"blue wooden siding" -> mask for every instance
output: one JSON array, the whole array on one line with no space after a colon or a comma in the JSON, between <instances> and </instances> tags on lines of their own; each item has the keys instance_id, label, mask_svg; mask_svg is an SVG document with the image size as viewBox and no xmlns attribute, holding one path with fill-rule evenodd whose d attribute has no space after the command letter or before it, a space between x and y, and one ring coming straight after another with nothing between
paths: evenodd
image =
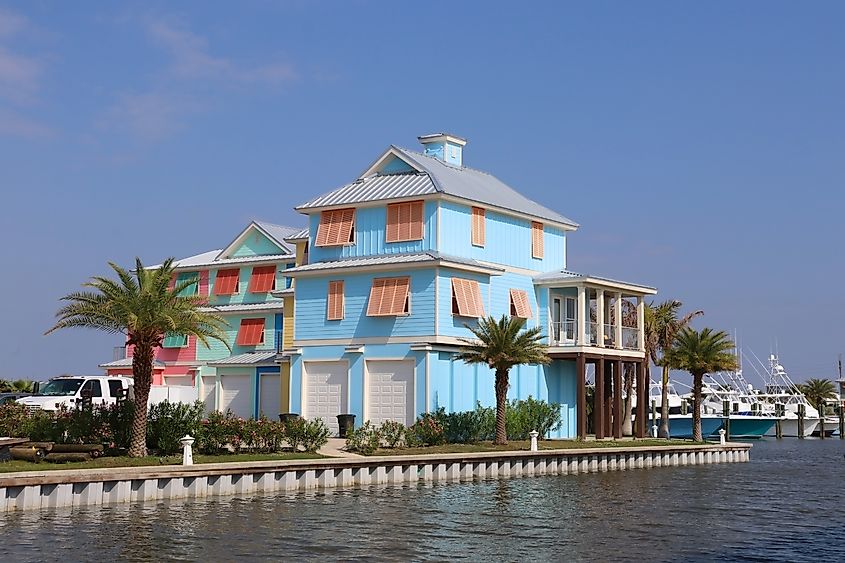
<instances>
[{"instance_id":1,"label":"blue wooden siding","mask_svg":"<svg viewBox=\"0 0 845 563\"><path fill-rule=\"evenodd\" d=\"M470 258L542 272L565 269L566 260L566 239L564 230L544 225L544 259L532 258L530 221L486 210L486 238L484 247L473 246L471 242L471 206L452 202L442 201L440 205L440 251L447 254Z\"/></svg>"},{"instance_id":2,"label":"blue wooden siding","mask_svg":"<svg viewBox=\"0 0 845 563\"><path fill-rule=\"evenodd\" d=\"M532 278L528 276L509 272L502 275L490 277L490 309L487 313L497 318L501 317L503 314L510 315L510 289L518 289L526 291L529 299L532 315L526 322L526 327L533 327L538 325L538 305L536 297Z\"/></svg>"},{"instance_id":3,"label":"blue wooden siding","mask_svg":"<svg viewBox=\"0 0 845 563\"><path fill-rule=\"evenodd\" d=\"M281 254L287 252L263 234L253 227L247 235L244 241L231 252L226 257L244 257L268 255Z\"/></svg>"},{"instance_id":4,"label":"blue wooden siding","mask_svg":"<svg viewBox=\"0 0 845 563\"><path fill-rule=\"evenodd\" d=\"M438 294L438 335L461 337L471 337L472 333L463 325L467 324L471 326L476 323L476 319L454 315L452 313L452 285L451 281L453 277L475 280L479 282L482 300L484 306L485 314L489 314L491 309L490 292L490 276L483 274L478 274L447 268L440 268L437 280Z\"/></svg>"},{"instance_id":5,"label":"blue wooden siding","mask_svg":"<svg viewBox=\"0 0 845 563\"><path fill-rule=\"evenodd\" d=\"M369 337L412 336L433 335L434 329L435 276L433 269L401 272L383 272L351 275L338 271L333 275L317 278L306 277L298 279L296 287L295 339L300 340L342 338L348 339ZM410 315L393 317L367 317L366 312L373 278L377 278L410 276ZM330 321L326 319L328 284L332 280L344 280L344 320Z\"/></svg>"},{"instance_id":6,"label":"blue wooden siding","mask_svg":"<svg viewBox=\"0 0 845 563\"><path fill-rule=\"evenodd\" d=\"M403 160L394 156L386 162L380 167L379 172L386 174L395 174L415 171L415 169L409 165Z\"/></svg>"},{"instance_id":7,"label":"blue wooden siding","mask_svg":"<svg viewBox=\"0 0 845 563\"><path fill-rule=\"evenodd\" d=\"M274 297L268 293L251 293L249 290L249 282L254 266L249 266L239 267L239 281L238 292L233 295L214 295L214 287L219 269L233 269L231 268L222 268L210 270L209 275L209 304L215 306L233 304L249 304L269 302L278 302L282 299ZM275 288L278 290L284 289L288 278L283 274L288 265L284 263L276 263Z\"/></svg>"},{"instance_id":8,"label":"blue wooden siding","mask_svg":"<svg viewBox=\"0 0 845 563\"><path fill-rule=\"evenodd\" d=\"M455 359L451 352L430 352L429 357L430 382L429 387L430 398L429 411L443 407L449 412L472 410L478 403L487 407L495 407L494 372L485 366L465 364ZM575 367L572 361L556 361L547 366L522 365L514 367L510 373L508 399L526 399L530 397L560 404L563 424L559 430L551 433L550 438L573 438L576 434L575 406L576 402Z\"/></svg>"},{"instance_id":9,"label":"blue wooden siding","mask_svg":"<svg viewBox=\"0 0 845 563\"><path fill-rule=\"evenodd\" d=\"M309 258L310 263L356 257L378 255L420 252L434 249L436 245L436 202L426 202L424 209L424 240L398 243L385 243L385 236L387 211L386 206L358 208L355 214L355 243L344 246L319 247L314 244L320 221L320 213L314 213L309 218L309 225L311 236L311 244Z\"/></svg>"}]
</instances>

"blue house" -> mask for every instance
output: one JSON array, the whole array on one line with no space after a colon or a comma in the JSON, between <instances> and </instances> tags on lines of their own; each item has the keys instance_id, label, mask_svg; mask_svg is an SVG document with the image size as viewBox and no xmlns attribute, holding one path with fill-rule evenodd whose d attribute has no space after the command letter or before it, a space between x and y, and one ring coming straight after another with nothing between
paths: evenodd
<instances>
[{"instance_id":1,"label":"blue house","mask_svg":"<svg viewBox=\"0 0 845 563\"><path fill-rule=\"evenodd\" d=\"M455 359L462 340L473 335L466 327L485 315L525 317L528 326L541 326L554 362L545 366L522 365L512 370L509 398L537 398L561 404L563 424L553 437L586 437L586 380L590 363L596 391L594 426L597 437L620 435L624 374L635 373L641 412L646 409L643 326L644 297L655 293L654 288L568 271L566 260L567 235L579 227L574 221L525 197L490 174L463 165L464 139L447 133L421 136L422 152L391 146L354 181L297 207L308 218L309 232L296 267L284 272L293 278L294 329L291 344L279 356L290 366L289 410L308 418L321 417L337 432L336 414L353 413L359 422L396 420L409 425L422 413L444 407L449 411L472 410L477 403L494 406L494 373L484 366L467 365ZM645 436L645 417L640 417L635 434Z\"/></svg>"}]
</instances>

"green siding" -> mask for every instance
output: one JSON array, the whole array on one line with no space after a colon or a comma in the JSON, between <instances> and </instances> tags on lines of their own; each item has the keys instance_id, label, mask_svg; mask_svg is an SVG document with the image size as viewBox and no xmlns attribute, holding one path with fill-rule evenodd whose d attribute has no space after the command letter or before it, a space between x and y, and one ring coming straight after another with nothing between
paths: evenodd
<instances>
[{"instance_id":1,"label":"green siding","mask_svg":"<svg viewBox=\"0 0 845 563\"><path fill-rule=\"evenodd\" d=\"M275 328L275 313L254 313L252 314L222 315L229 325L225 330L227 342L231 348L231 352L223 343L216 340L209 340L209 347L204 346L201 342L197 342L197 361L210 361L225 358L230 356L258 350L274 350ZM241 320L248 318L265 318L264 343L257 346L242 347L235 344Z\"/></svg>"},{"instance_id":2,"label":"green siding","mask_svg":"<svg viewBox=\"0 0 845 563\"><path fill-rule=\"evenodd\" d=\"M256 229L252 228L243 242L232 252L227 255L230 257L242 257L271 255L285 253L285 250L280 247Z\"/></svg>"}]
</instances>

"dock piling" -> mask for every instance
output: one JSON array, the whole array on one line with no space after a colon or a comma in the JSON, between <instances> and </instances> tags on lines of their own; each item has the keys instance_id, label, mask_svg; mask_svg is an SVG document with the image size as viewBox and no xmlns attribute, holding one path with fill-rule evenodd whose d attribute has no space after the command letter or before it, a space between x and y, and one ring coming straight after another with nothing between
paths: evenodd
<instances>
[{"instance_id":1,"label":"dock piling","mask_svg":"<svg viewBox=\"0 0 845 563\"><path fill-rule=\"evenodd\" d=\"M798 408L798 438L803 440L804 436L804 430L805 426L804 422L805 412L805 405L799 403Z\"/></svg>"}]
</instances>

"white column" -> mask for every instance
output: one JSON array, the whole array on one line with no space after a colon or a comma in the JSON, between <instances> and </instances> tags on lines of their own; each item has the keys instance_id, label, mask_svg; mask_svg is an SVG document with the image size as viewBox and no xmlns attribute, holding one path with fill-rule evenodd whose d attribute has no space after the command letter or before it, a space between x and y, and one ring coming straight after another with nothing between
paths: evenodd
<instances>
[{"instance_id":1,"label":"white column","mask_svg":"<svg viewBox=\"0 0 845 563\"><path fill-rule=\"evenodd\" d=\"M614 308L615 324L614 322L615 340L615 346L618 350L622 348L622 296L620 292L615 294Z\"/></svg>"},{"instance_id":2,"label":"white column","mask_svg":"<svg viewBox=\"0 0 845 563\"><path fill-rule=\"evenodd\" d=\"M637 346L639 351L645 351L644 332L644 313L645 309L644 298L643 296L637 296Z\"/></svg>"},{"instance_id":3,"label":"white column","mask_svg":"<svg viewBox=\"0 0 845 563\"><path fill-rule=\"evenodd\" d=\"M586 346L585 331L585 317L587 313L585 288L582 286L577 287L577 309L576 313L577 335L577 345L582 346Z\"/></svg>"},{"instance_id":4,"label":"white column","mask_svg":"<svg viewBox=\"0 0 845 563\"><path fill-rule=\"evenodd\" d=\"M596 313L597 333L597 346L604 347L605 343L604 338L605 308L606 307L603 289L597 289Z\"/></svg>"}]
</instances>

